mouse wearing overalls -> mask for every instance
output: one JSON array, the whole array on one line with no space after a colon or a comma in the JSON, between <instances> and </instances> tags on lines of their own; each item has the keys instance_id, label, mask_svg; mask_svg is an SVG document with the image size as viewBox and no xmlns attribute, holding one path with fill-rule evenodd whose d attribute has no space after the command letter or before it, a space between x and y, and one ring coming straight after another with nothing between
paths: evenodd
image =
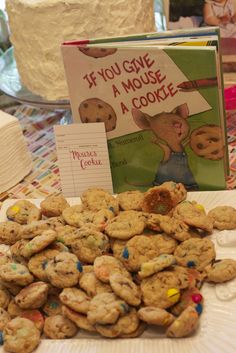
<instances>
[{"instance_id":1,"label":"mouse wearing overalls","mask_svg":"<svg viewBox=\"0 0 236 353\"><path fill-rule=\"evenodd\" d=\"M198 190L199 188L189 167L187 154L185 153L184 146L188 141L186 141L189 135L190 127L187 121L189 115L189 111L186 103L176 107L170 112L164 112L151 116L137 109L132 109L132 114L134 121L139 128L143 130L150 130L154 133L155 137L154 143L158 144L164 152L163 158L158 167L153 184L154 185L159 185L166 181L182 182L188 190Z\"/></svg>"}]
</instances>

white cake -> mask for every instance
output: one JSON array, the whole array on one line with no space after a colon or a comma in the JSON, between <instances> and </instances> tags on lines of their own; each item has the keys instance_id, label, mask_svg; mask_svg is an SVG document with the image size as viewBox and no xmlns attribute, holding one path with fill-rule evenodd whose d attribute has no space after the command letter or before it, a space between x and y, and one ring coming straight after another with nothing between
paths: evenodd
<instances>
[{"instance_id":1,"label":"white cake","mask_svg":"<svg viewBox=\"0 0 236 353\"><path fill-rule=\"evenodd\" d=\"M68 94L61 54L60 44L66 40L78 40L78 39L130 34L155 31L154 9L153 0L6 0L6 7L8 15L11 34L11 40L14 47L14 51L16 60L22 83L32 92L41 96L49 100L59 100L68 98Z\"/></svg>"}]
</instances>

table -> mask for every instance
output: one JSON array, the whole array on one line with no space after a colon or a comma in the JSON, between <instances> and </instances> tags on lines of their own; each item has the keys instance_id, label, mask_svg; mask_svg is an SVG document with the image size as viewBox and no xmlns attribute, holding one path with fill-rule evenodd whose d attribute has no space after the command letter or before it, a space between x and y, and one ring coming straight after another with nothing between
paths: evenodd
<instances>
[{"instance_id":1,"label":"table","mask_svg":"<svg viewBox=\"0 0 236 353\"><path fill-rule=\"evenodd\" d=\"M17 117L22 125L23 132L28 144L29 149L33 157L33 168L31 173L15 186L4 193L0 194L0 203L8 198L43 198L53 192L61 191L61 186L54 136L53 125L58 124L65 112L57 110L53 111L40 108L36 108L25 105L16 104L3 109L7 112ZM228 189L232 189L236 188L236 111L227 111L227 127L229 148L230 164L230 174L227 181Z\"/></svg>"}]
</instances>

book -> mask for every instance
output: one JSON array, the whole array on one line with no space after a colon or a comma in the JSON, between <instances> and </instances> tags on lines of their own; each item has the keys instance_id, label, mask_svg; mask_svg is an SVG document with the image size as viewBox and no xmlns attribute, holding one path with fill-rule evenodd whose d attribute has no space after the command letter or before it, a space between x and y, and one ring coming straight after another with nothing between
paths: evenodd
<instances>
[{"instance_id":1,"label":"book","mask_svg":"<svg viewBox=\"0 0 236 353\"><path fill-rule=\"evenodd\" d=\"M114 192L136 189L144 190L167 181L182 182L188 190L214 190L225 189L226 185L225 181L228 170L228 159L224 111L222 74L221 70L219 34L217 28L193 31L172 31L124 37L106 38L66 42L61 45L72 110L73 122L86 123L104 121L106 130Z\"/></svg>"},{"instance_id":2,"label":"book","mask_svg":"<svg viewBox=\"0 0 236 353\"><path fill-rule=\"evenodd\" d=\"M171 30L179 29L183 28L188 29L198 27L211 26L219 26L221 36L222 56L224 76L225 85L229 85L236 84L236 0L223 0L219 1L209 0L191 0L187 1L179 0L163 0L165 7L164 6L167 28Z\"/></svg>"}]
</instances>

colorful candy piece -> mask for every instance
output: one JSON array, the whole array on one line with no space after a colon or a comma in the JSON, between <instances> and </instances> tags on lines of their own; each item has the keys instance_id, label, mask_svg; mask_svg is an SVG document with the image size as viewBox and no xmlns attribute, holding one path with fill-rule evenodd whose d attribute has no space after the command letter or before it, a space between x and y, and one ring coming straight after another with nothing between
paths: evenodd
<instances>
[{"instance_id":1,"label":"colorful candy piece","mask_svg":"<svg viewBox=\"0 0 236 353\"><path fill-rule=\"evenodd\" d=\"M127 248L125 247L122 253L122 257L126 259L130 258L129 257L129 252Z\"/></svg>"},{"instance_id":2,"label":"colorful candy piece","mask_svg":"<svg viewBox=\"0 0 236 353\"><path fill-rule=\"evenodd\" d=\"M180 291L176 288L171 288L167 290L167 297L174 303L178 302L180 298Z\"/></svg>"},{"instance_id":3,"label":"colorful candy piece","mask_svg":"<svg viewBox=\"0 0 236 353\"><path fill-rule=\"evenodd\" d=\"M199 304L202 300L203 298L201 294L200 293L196 294L198 293L192 295L192 299L194 303Z\"/></svg>"}]
</instances>

